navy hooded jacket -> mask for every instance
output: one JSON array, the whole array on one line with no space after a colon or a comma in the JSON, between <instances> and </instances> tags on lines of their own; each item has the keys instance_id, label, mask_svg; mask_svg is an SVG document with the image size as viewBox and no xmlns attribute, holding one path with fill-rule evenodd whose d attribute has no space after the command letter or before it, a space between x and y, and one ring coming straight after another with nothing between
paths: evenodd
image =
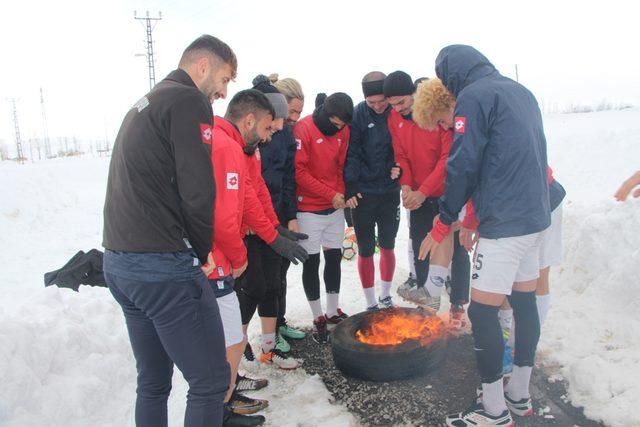
<instances>
[{"instance_id":1,"label":"navy hooded jacket","mask_svg":"<svg viewBox=\"0 0 640 427\"><path fill-rule=\"evenodd\" d=\"M273 134L271 141L260 145L260 152L262 168L262 175L269 190L272 201L273 207L283 225L286 226L288 221L296 218L297 209L294 161L296 148L292 127L285 125L284 129Z\"/></svg>"},{"instance_id":2,"label":"navy hooded jacket","mask_svg":"<svg viewBox=\"0 0 640 427\"><path fill-rule=\"evenodd\" d=\"M446 168L445 194L440 199L440 218L447 225L457 220L458 214L468 199L472 198L479 223L478 233L483 237L493 239L525 235L545 230L550 224L550 203L547 179L547 164L546 143L540 110L533 94L522 85L501 75L482 54L472 47L463 45L450 45L441 51L436 60L436 73L450 92L457 98L454 116L454 138Z\"/></svg>"},{"instance_id":3,"label":"navy hooded jacket","mask_svg":"<svg viewBox=\"0 0 640 427\"><path fill-rule=\"evenodd\" d=\"M391 107L381 114L375 113L364 101L355 106L353 119L350 125L350 138L344 173L344 179L348 197L359 192L364 194L379 195L391 193L399 191L398 181L390 178L391 168L395 165L394 154L391 137L388 129L387 122Z\"/></svg>"}]
</instances>

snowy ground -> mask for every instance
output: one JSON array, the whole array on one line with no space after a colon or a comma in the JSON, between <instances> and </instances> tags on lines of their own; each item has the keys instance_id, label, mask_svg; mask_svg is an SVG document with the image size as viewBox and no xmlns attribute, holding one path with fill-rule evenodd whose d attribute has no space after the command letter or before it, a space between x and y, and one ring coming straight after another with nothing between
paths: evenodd
<instances>
[{"instance_id":1,"label":"snowy ground","mask_svg":"<svg viewBox=\"0 0 640 427\"><path fill-rule=\"evenodd\" d=\"M43 273L61 267L78 249L100 248L102 221L101 215L107 172L108 158L53 160L20 166L6 162L0 163L0 294L0 426L132 426L135 391L135 369L121 311L105 289L82 287L80 293L43 287ZM640 406L640 386L636 378L640 359L640 286L640 200L616 205L611 196L623 179L639 168L640 109L611 112L551 116L546 118L550 162L557 178L568 190L564 220L565 264L552 273L553 307L543 331L538 358L569 381L569 397L575 405L585 406L586 415L614 426L640 426L635 409ZM309 376L302 370L286 374L253 364L244 367L252 373L270 378L271 386L255 395L270 399L270 407L265 413L271 425L334 426L356 425L355 419L341 406L334 403L318 376ZM301 268L290 269L289 320L293 325L309 327L310 317L300 281ZM361 311L365 306L358 282L355 262L343 263L342 306L347 313ZM170 425L182 425L186 384L177 370L169 406ZM402 224L398 245L398 281L405 279L407 230ZM249 333L254 343L259 332L255 321Z\"/></svg>"}]
</instances>

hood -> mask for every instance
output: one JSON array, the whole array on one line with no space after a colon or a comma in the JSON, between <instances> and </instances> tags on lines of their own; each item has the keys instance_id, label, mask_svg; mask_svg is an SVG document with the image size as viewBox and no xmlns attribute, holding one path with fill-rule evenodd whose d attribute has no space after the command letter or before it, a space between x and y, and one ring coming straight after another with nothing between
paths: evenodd
<instances>
[{"instance_id":1,"label":"hood","mask_svg":"<svg viewBox=\"0 0 640 427\"><path fill-rule=\"evenodd\" d=\"M437 77L442 81L447 89L456 97L464 88L472 83L497 71L488 59L473 47L465 45L451 45L442 49L438 55L436 60L435 69Z\"/></svg>"},{"instance_id":2,"label":"hood","mask_svg":"<svg viewBox=\"0 0 640 427\"><path fill-rule=\"evenodd\" d=\"M241 134L235 125L227 120L219 116L214 116L214 130L219 130L223 132L228 135L231 139L235 140L241 147L245 147L245 141Z\"/></svg>"}]
</instances>

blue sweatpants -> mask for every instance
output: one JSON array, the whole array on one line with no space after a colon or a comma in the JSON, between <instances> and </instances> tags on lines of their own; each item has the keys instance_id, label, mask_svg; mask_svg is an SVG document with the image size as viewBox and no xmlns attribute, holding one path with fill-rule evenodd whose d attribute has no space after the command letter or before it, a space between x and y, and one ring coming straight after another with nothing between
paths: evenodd
<instances>
[{"instance_id":1,"label":"blue sweatpants","mask_svg":"<svg viewBox=\"0 0 640 427\"><path fill-rule=\"evenodd\" d=\"M184 423L185 427L220 426L222 422L224 396L229 386L230 372L226 357L223 329L215 296L193 252L187 251L168 253L137 253L106 250L104 258L105 279L113 296L122 307L138 372L135 417L137 427L167 427L167 400L170 393L174 362L189 385Z\"/></svg>"}]
</instances>

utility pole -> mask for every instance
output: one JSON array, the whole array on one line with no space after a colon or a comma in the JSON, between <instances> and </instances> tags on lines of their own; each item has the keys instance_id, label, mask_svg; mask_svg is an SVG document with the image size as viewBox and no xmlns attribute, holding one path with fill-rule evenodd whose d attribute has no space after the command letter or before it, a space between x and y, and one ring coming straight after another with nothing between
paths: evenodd
<instances>
[{"instance_id":1,"label":"utility pole","mask_svg":"<svg viewBox=\"0 0 640 427\"><path fill-rule=\"evenodd\" d=\"M518 67L518 66L516 63L515 65L516 81L519 82Z\"/></svg>"},{"instance_id":2,"label":"utility pole","mask_svg":"<svg viewBox=\"0 0 640 427\"><path fill-rule=\"evenodd\" d=\"M150 91L155 85L155 63L154 58L153 45L152 32L156 25L158 21L162 19L161 12L159 12L158 17L150 17L148 10L145 17L137 17L137 13L138 12L134 11L134 19L141 21L144 21L143 25L146 31L146 54L148 65L149 75L149 79Z\"/></svg>"},{"instance_id":3,"label":"utility pole","mask_svg":"<svg viewBox=\"0 0 640 427\"><path fill-rule=\"evenodd\" d=\"M45 157L51 159L52 155L50 143L45 109L43 93L42 87L40 87L41 108L42 112L43 128L44 133L43 140L44 138Z\"/></svg>"},{"instance_id":4,"label":"utility pole","mask_svg":"<svg viewBox=\"0 0 640 427\"><path fill-rule=\"evenodd\" d=\"M17 159L20 164L24 163L24 158L23 154L22 145L17 115L16 100L14 97L9 100L12 104L13 112L13 116L15 135L17 154Z\"/></svg>"}]
</instances>

